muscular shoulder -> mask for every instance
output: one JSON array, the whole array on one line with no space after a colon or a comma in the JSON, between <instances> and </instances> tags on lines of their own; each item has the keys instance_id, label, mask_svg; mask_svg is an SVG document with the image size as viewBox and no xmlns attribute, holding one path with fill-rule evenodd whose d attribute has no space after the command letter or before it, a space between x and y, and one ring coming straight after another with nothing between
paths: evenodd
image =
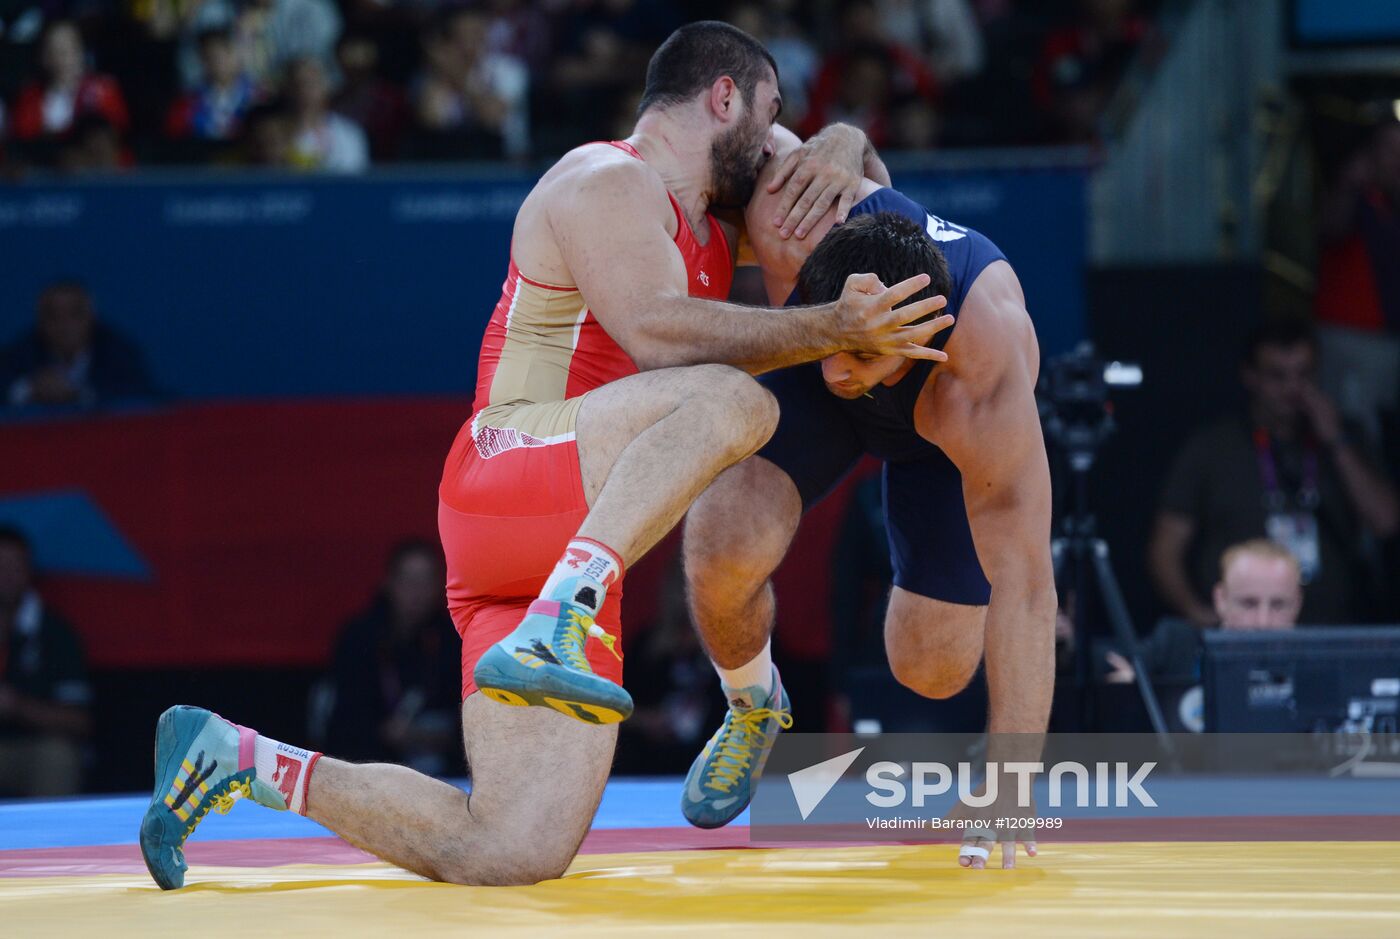
<instances>
[{"instance_id":1,"label":"muscular shoulder","mask_svg":"<svg viewBox=\"0 0 1400 939\"><path fill-rule=\"evenodd\" d=\"M532 194L546 197L554 216L572 208L583 207L595 212L608 212L614 209L630 212L644 211L673 216L664 183L658 173L644 162L614 147L603 144L588 144L569 152L544 175Z\"/></svg>"},{"instance_id":2,"label":"muscular shoulder","mask_svg":"<svg viewBox=\"0 0 1400 939\"><path fill-rule=\"evenodd\" d=\"M592 233L622 226L661 225L674 238L676 221L663 182L657 173L645 163L616 148L603 144L587 144L568 153L549 169L532 190L517 213L512 236L512 253L520 269L528 275L554 284L571 284L575 281L565 257L571 246L586 242Z\"/></svg>"},{"instance_id":3,"label":"muscular shoulder","mask_svg":"<svg viewBox=\"0 0 1400 939\"><path fill-rule=\"evenodd\" d=\"M1012 371L1025 375L1032 387L1038 375L1039 361L1038 345L1019 281L1010 265L1005 260L998 260L987 266L975 280L960 309L954 332L946 347L950 361L941 369L969 389L992 390Z\"/></svg>"}]
</instances>

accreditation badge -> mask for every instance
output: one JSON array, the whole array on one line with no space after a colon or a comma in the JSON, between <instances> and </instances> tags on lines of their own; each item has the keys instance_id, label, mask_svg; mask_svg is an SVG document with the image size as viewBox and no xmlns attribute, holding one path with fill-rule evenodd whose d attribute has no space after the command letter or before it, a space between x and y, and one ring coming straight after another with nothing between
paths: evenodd
<instances>
[{"instance_id":1,"label":"accreditation badge","mask_svg":"<svg viewBox=\"0 0 1400 939\"><path fill-rule=\"evenodd\" d=\"M1279 511L1270 513L1266 517L1266 531L1269 538L1287 549L1296 559L1300 570L1301 582L1305 587L1320 574L1321 566L1318 523L1315 513L1304 511L1285 512Z\"/></svg>"}]
</instances>

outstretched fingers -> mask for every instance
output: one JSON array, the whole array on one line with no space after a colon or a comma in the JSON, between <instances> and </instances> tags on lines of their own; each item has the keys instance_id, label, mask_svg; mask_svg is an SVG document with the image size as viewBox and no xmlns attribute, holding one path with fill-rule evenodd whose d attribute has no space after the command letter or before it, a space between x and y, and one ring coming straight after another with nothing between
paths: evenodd
<instances>
[{"instance_id":1,"label":"outstretched fingers","mask_svg":"<svg viewBox=\"0 0 1400 939\"><path fill-rule=\"evenodd\" d=\"M942 362L948 361L948 355L940 350L930 348L920 343L910 341L894 348L890 354L896 354L908 358Z\"/></svg>"},{"instance_id":2,"label":"outstretched fingers","mask_svg":"<svg viewBox=\"0 0 1400 939\"><path fill-rule=\"evenodd\" d=\"M896 335L905 340L905 344L897 353L907 357L942 362L948 361L948 355L941 350L929 348L928 344L936 334L952 325L954 318L947 314L926 322L903 326L896 331ZM907 308L899 308L896 312L902 313Z\"/></svg>"},{"instance_id":3,"label":"outstretched fingers","mask_svg":"<svg viewBox=\"0 0 1400 939\"><path fill-rule=\"evenodd\" d=\"M891 286L887 288L881 298L887 309L892 309L914 294L927 287L932 278L926 273L921 273ZM937 309L946 303L946 299L944 302L928 309L918 315L924 315ZM927 300L919 302L927 303Z\"/></svg>"},{"instance_id":4,"label":"outstretched fingers","mask_svg":"<svg viewBox=\"0 0 1400 939\"><path fill-rule=\"evenodd\" d=\"M930 316L945 308L947 303L946 298L941 295L896 307L893 312L902 324L908 324ZM953 324L953 318L952 314L945 314L929 322L940 324L934 333Z\"/></svg>"}]
</instances>

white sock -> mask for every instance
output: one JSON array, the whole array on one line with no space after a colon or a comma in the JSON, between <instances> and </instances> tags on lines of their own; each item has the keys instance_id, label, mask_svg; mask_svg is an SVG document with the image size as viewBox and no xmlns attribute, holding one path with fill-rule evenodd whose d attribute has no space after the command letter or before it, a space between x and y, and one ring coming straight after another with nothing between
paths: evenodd
<instances>
[{"instance_id":1,"label":"white sock","mask_svg":"<svg viewBox=\"0 0 1400 939\"><path fill-rule=\"evenodd\" d=\"M280 791L287 803L289 809L302 815L306 814L309 781L315 764L322 754L292 746L259 734L254 745L254 764L259 779L266 780Z\"/></svg>"},{"instance_id":2,"label":"white sock","mask_svg":"<svg viewBox=\"0 0 1400 939\"><path fill-rule=\"evenodd\" d=\"M569 600L590 609L595 616L602 607L607 589L621 580L625 572L623 562L615 551L599 542L586 538L574 538L569 542L563 555L549 576L540 595L544 599L557 599L554 595L560 583L566 579L583 578L595 589L590 591L586 589L579 590Z\"/></svg>"},{"instance_id":3,"label":"white sock","mask_svg":"<svg viewBox=\"0 0 1400 939\"><path fill-rule=\"evenodd\" d=\"M753 659L738 668L728 669L715 665L727 697L742 707L753 707L755 703L747 695L735 694L756 686L761 689L766 698L773 690L773 672L770 639Z\"/></svg>"}]
</instances>

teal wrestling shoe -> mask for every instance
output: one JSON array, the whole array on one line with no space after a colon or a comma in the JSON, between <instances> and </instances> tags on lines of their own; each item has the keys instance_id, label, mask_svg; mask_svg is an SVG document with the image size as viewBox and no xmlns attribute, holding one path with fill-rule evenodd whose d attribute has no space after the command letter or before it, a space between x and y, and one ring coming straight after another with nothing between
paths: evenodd
<instances>
[{"instance_id":1,"label":"teal wrestling shoe","mask_svg":"<svg viewBox=\"0 0 1400 939\"><path fill-rule=\"evenodd\" d=\"M793 725L789 700L774 666L772 692L767 694L758 686L738 690L724 689L731 705L723 722L693 763L686 777L682 798L682 812L692 825L706 829L722 827L738 816L749 804L777 735Z\"/></svg>"},{"instance_id":2,"label":"teal wrestling shoe","mask_svg":"<svg viewBox=\"0 0 1400 939\"><path fill-rule=\"evenodd\" d=\"M257 778L253 755L256 732L232 723L207 710L188 706L176 706L165 711L158 720L155 750L155 790L140 829L140 847L149 872L163 890L182 888L187 867L182 846L211 809L225 815L240 798L249 798L272 809L285 810L289 807L277 787Z\"/></svg>"},{"instance_id":3,"label":"teal wrestling shoe","mask_svg":"<svg viewBox=\"0 0 1400 939\"><path fill-rule=\"evenodd\" d=\"M473 675L478 690L491 699L510 706L547 706L578 720L595 724L617 723L629 717L633 710L632 698L620 685L595 673L588 661L584 648L589 638L596 638L620 660L615 638L594 622L587 607L562 599L539 599L530 604L525 618L513 632L485 652L476 664ZM560 584L559 595L574 596L574 589L589 590L588 586L577 587L578 579Z\"/></svg>"}]
</instances>

